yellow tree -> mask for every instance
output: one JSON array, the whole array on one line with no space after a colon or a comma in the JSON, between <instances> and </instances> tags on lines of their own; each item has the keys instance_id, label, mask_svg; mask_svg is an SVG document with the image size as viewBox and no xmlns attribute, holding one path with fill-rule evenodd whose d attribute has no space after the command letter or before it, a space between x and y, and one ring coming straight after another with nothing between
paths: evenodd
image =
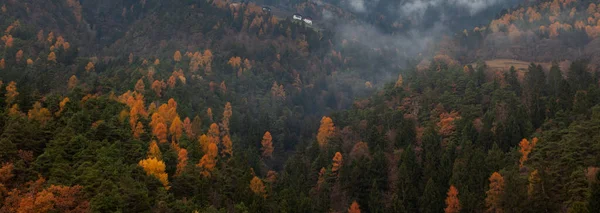
<instances>
[{"instance_id":1,"label":"yellow tree","mask_svg":"<svg viewBox=\"0 0 600 213\"><path fill-rule=\"evenodd\" d=\"M148 158L155 158L160 160L161 158L162 160L162 154L159 147L158 146L156 141L154 140L150 143L148 152L147 154Z\"/></svg>"},{"instance_id":2,"label":"yellow tree","mask_svg":"<svg viewBox=\"0 0 600 213\"><path fill-rule=\"evenodd\" d=\"M49 61L56 62L56 54L53 52L52 52L48 55L47 60Z\"/></svg>"},{"instance_id":3,"label":"yellow tree","mask_svg":"<svg viewBox=\"0 0 600 213\"><path fill-rule=\"evenodd\" d=\"M332 119L326 116L324 116L321 121L317 136L317 140L319 144L321 147L325 147L327 144L331 136L333 135L334 131L334 125Z\"/></svg>"},{"instance_id":4,"label":"yellow tree","mask_svg":"<svg viewBox=\"0 0 600 213\"><path fill-rule=\"evenodd\" d=\"M95 69L94 62L93 64L90 60L90 63L89 61L85 68L86 72L89 72L94 70Z\"/></svg>"},{"instance_id":5,"label":"yellow tree","mask_svg":"<svg viewBox=\"0 0 600 213\"><path fill-rule=\"evenodd\" d=\"M28 111L28 116L29 120L34 120L38 121L42 124L45 124L51 118L51 114L49 110L47 108L43 108L40 102L35 102L33 108Z\"/></svg>"},{"instance_id":6,"label":"yellow tree","mask_svg":"<svg viewBox=\"0 0 600 213\"><path fill-rule=\"evenodd\" d=\"M5 69L6 65L5 59L1 58L3 59L0 59L0 70L1 70Z\"/></svg>"},{"instance_id":7,"label":"yellow tree","mask_svg":"<svg viewBox=\"0 0 600 213\"><path fill-rule=\"evenodd\" d=\"M348 208L348 213L359 213L361 212L359 204L355 201L353 201L349 209Z\"/></svg>"},{"instance_id":8,"label":"yellow tree","mask_svg":"<svg viewBox=\"0 0 600 213\"><path fill-rule=\"evenodd\" d=\"M212 121L213 123L213 113L211 108L208 108L207 111L207 115L211 123Z\"/></svg>"},{"instance_id":9,"label":"yellow tree","mask_svg":"<svg viewBox=\"0 0 600 213\"><path fill-rule=\"evenodd\" d=\"M403 78L401 74L399 74L398 78L395 84L395 86L396 88L404 86L403 85Z\"/></svg>"},{"instance_id":10,"label":"yellow tree","mask_svg":"<svg viewBox=\"0 0 600 213\"><path fill-rule=\"evenodd\" d=\"M213 123L212 125L211 123L209 130L207 134L209 142L212 143L217 144L217 146L220 142L220 134L219 129L217 124Z\"/></svg>"},{"instance_id":11,"label":"yellow tree","mask_svg":"<svg viewBox=\"0 0 600 213\"><path fill-rule=\"evenodd\" d=\"M178 142L181 137L183 133L183 126L179 116L176 116L171 123L169 130L170 133Z\"/></svg>"},{"instance_id":12,"label":"yellow tree","mask_svg":"<svg viewBox=\"0 0 600 213\"><path fill-rule=\"evenodd\" d=\"M174 54L173 59L174 57L174 61L179 62L181 61L182 57L181 53L178 49Z\"/></svg>"},{"instance_id":13,"label":"yellow tree","mask_svg":"<svg viewBox=\"0 0 600 213\"><path fill-rule=\"evenodd\" d=\"M65 97L59 104L59 110L54 114L57 116L59 116L65 109L67 103L71 101L70 100L68 97Z\"/></svg>"},{"instance_id":14,"label":"yellow tree","mask_svg":"<svg viewBox=\"0 0 600 213\"><path fill-rule=\"evenodd\" d=\"M343 163L343 158L340 152L336 152L333 159L332 168L332 173L337 173L341 167Z\"/></svg>"},{"instance_id":15,"label":"yellow tree","mask_svg":"<svg viewBox=\"0 0 600 213\"><path fill-rule=\"evenodd\" d=\"M198 137L198 143L199 143L201 148L204 153L206 153L208 152L208 148L210 143L207 135L205 134L204 134Z\"/></svg>"},{"instance_id":16,"label":"yellow tree","mask_svg":"<svg viewBox=\"0 0 600 213\"><path fill-rule=\"evenodd\" d=\"M272 143L272 137L269 131L266 131L263 137L261 142L262 148L261 147L262 152L262 156L265 157L271 158L274 149Z\"/></svg>"},{"instance_id":17,"label":"yellow tree","mask_svg":"<svg viewBox=\"0 0 600 213\"><path fill-rule=\"evenodd\" d=\"M211 143L208 146L207 151L196 166L201 168L201 174L205 177L210 177L211 173L214 169L216 165L216 159L218 152L217 144Z\"/></svg>"},{"instance_id":18,"label":"yellow tree","mask_svg":"<svg viewBox=\"0 0 600 213\"><path fill-rule=\"evenodd\" d=\"M520 149L519 151L522 155L519 161L520 165L518 166L523 167L525 161L527 161L529 153L530 153L537 143L538 141L538 139L534 137L530 143L527 139L522 139L522 140L519 144Z\"/></svg>"},{"instance_id":19,"label":"yellow tree","mask_svg":"<svg viewBox=\"0 0 600 213\"><path fill-rule=\"evenodd\" d=\"M6 93L5 98L6 96L5 102L6 100L7 105L9 105L14 102L19 93L17 90L16 82L12 81L7 85L6 89Z\"/></svg>"},{"instance_id":20,"label":"yellow tree","mask_svg":"<svg viewBox=\"0 0 600 213\"><path fill-rule=\"evenodd\" d=\"M76 87L78 83L78 80L76 76L74 75L73 75L69 78L68 83L68 89L72 89Z\"/></svg>"},{"instance_id":21,"label":"yellow tree","mask_svg":"<svg viewBox=\"0 0 600 213\"><path fill-rule=\"evenodd\" d=\"M448 192L447 193L447 197L445 201L446 205L446 208L444 209L445 213L459 213L461 209L461 206L458 197L458 190L453 186L455 185L451 185Z\"/></svg>"},{"instance_id":22,"label":"yellow tree","mask_svg":"<svg viewBox=\"0 0 600 213\"><path fill-rule=\"evenodd\" d=\"M252 180L250 182L250 187L251 191L255 193L255 194L264 197L262 198L266 198L266 192L264 184L258 177L254 176Z\"/></svg>"},{"instance_id":23,"label":"yellow tree","mask_svg":"<svg viewBox=\"0 0 600 213\"><path fill-rule=\"evenodd\" d=\"M225 155L232 156L233 151L232 150L232 142L229 136L230 135L226 135L222 138L223 150L222 148L221 153L224 157Z\"/></svg>"},{"instance_id":24,"label":"yellow tree","mask_svg":"<svg viewBox=\"0 0 600 213\"><path fill-rule=\"evenodd\" d=\"M144 169L147 174L147 175L151 175L156 177L163 185L166 189L167 189L171 188L168 186L168 175L165 171L166 166L164 162L155 158L147 158L149 159L141 160L138 164Z\"/></svg>"},{"instance_id":25,"label":"yellow tree","mask_svg":"<svg viewBox=\"0 0 600 213\"><path fill-rule=\"evenodd\" d=\"M486 193L486 197L485 201L486 207L486 212L493 213L501 213L503 212L502 205L502 198L504 194L504 180L502 176L497 172L494 172L489 179L490 183L489 185L489 189Z\"/></svg>"}]
</instances>

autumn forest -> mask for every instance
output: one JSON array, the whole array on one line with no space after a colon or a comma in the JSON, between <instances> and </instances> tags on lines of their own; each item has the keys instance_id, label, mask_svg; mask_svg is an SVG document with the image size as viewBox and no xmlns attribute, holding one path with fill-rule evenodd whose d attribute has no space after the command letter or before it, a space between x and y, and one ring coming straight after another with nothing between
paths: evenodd
<instances>
[{"instance_id":1,"label":"autumn forest","mask_svg":"<svg viewBox=\"0 0 600 213\"><path fill-rule=\"evenodd\" d=\"M390 0L368 1L323 0L268 0L246 1L210 0L0 0L0 213L107 212L399 212L448 213L471 212L556 212L585 213L600 212L600 2L593 0L549 0L503 1L472 0L485 8L468 7L455 0L453 6L433 0ZM290 14L301 14L314 19L313 23L294 20Z\"/></svg>"}]
</instances>

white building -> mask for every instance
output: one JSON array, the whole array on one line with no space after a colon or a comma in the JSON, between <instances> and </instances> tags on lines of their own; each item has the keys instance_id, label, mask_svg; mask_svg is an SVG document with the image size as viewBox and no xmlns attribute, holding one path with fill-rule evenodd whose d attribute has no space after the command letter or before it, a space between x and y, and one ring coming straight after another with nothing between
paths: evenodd
<instances>
[{"instance_id":1,"label":"white building","mask_svg":"<svg viewBox=\"0 0 600 213\"><path fill-rule=\"evenodd\" d=\"M302 16L299 14L295 14L292 16L294 20L302 20Z\"/></svg>"},{"instance_id":2,"label":"white building","mask_svg":"<svg viewBox=\"0 0 600 213\"><path fill-rule=\"evenodd\" d=\"M312 19L309 17L307 17L302 20L307 24L312 25Z\"/></svg>"}]
</instances>

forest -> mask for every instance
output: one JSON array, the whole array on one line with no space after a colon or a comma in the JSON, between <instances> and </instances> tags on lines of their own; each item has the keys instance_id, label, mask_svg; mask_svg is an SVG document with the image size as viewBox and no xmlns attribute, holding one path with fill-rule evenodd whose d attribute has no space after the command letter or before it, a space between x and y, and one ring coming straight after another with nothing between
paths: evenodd
<instances>
[{"instance_id":1,"label":"forest","mask_svg":"<svg viewBox=\"0 0 600 213\"><path fill-rule=\"evenodd\" d=\"M417 212L554 212L585 213L600 212L600 56L595 46L600 42L600 1L543 0L501 4L471 15L459 8L450 8L452 33L441 35L424 49L406 50L394 44L374 46L358 38L365 34L395 36L424 26L382 10L394 2L382 0L375 5L367 5L368 13L360 13L346 7L347 1L280 1L232 2L225 0L111 0L99 1L77 0L0 0L0 212L30 213L75 212ZM350 24L370 24L378 33L367 32L370 28L349 32L326 24L320 29L263 11L261 4L286 5L288 10L314 16L316 21L326 21L323 14L333 11L352 20ZM528 68L491 68L485 60L508 59L527 61Z\"/></svg>"}]
</instances>

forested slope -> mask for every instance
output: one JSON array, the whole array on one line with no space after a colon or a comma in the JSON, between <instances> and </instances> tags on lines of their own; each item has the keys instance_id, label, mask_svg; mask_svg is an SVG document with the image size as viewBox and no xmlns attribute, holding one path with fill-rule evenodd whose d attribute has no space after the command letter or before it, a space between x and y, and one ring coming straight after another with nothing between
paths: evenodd
<instances>
[{"instance_id":1,"label":"forested slope","mask_svg":"<svg viewBox=\"0 0 600 213\"><path fill-rule=\"evenodd\" d=\"M600 103L599 77L590 60L576 60L564 71L555 63L548 71L533 63L522 76L515 71L488 73L485 64L463 66L450 47L455 43L445 41L430 51L440 53L428 63L415 63L429 55L407 58L406 51L394 46L379 48L351 38L360 36L364 31L351 32L342 36L335 29L317 30L287 19L277 19L253 3L234 3L223 1L74 1L1 1L0 89L0 212L380 212L594 212L599 209ZM587 7L588 3L560 2L580 8Z\"/></svg>"}]
</instances>

